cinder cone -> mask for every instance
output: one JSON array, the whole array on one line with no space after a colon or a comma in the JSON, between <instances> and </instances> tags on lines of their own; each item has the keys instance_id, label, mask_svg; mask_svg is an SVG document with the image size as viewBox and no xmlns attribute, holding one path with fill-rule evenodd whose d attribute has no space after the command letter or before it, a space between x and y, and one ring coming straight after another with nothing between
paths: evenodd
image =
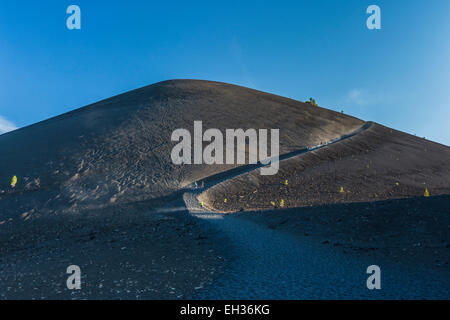
<instances>
[{"instance_id":1,"label":"cinder cone","mask_svg":"<svg viewBox=\"0 0 450 320\"><path fill-rule=\"evenodd\" d=\"M426 188L424 194L425 197L429 197L430 195L428 188Z\"/></svg>"}]
</instances>

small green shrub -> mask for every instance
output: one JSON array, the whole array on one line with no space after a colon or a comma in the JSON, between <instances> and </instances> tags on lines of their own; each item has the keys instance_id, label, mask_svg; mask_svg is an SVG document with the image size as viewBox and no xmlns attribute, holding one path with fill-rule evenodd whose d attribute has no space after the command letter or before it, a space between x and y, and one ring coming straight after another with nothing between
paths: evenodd
<instances>
[{"instance_id":1,"label":"small green shrub","mask_svg":"<svg viewBox=\"0 0 450 320\"><path fill-rule=\"evenodd\" d=\"M306 103L308 103L314 106L318 106L318 105L315 100L316 99L314 99L311 97L308 102L307 100Z\"/></svg>"}]
</instances>

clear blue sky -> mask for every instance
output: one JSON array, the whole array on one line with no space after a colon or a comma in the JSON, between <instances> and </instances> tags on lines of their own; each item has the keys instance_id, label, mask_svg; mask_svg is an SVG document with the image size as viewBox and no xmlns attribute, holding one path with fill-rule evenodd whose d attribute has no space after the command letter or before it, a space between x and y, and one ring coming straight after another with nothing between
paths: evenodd
<instances>
[{"instance_id":1,"label":"clear blue sky","mask_svg":"<svg viewBox=\"0 0 450 320\"><path fill-rule=\"evenodd\" d=\"M303 100L313 96L321 106L351 114L366 120L371 120L450 145L450 0L368 1L357 0L263 1L141 1L137 0L117 1L10 1L0 0L0 127L21 127L132 89L167 79L190 78L224 81ZM366 26L366 8L373 3L381 7L382 30L368 30ZM70 31L66 27L66 9L71 3L81 7L82 29Z\"/></svg>"}]
</instances>

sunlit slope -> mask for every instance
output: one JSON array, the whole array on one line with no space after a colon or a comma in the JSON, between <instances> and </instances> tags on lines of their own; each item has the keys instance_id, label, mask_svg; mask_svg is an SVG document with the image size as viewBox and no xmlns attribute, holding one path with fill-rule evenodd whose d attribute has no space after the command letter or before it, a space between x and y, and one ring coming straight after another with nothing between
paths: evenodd
<instances>
[{"instance_id":1,"label":"sunlit slope","mask_svg":"<svg viewBox=\"0 0 450 320\"><path fill-rule=\"evenodd\" d=\"M41 213L55 213L148 199L167 195L193 181L230 168L230 166L187 165L179 166L173 165L169 154L175 144L169 140L174 129L185 128L192 132L194 120L203 120L203 128L233 129L238 128L280 128L280 153L287 152L332 139L357 129L363 124L361 120L325 109L263 92L224 83L194 80L175 80L158 83L119 95L27 127L0 136L0 163L0 189L6 192L0 194L0 221L18 217L25 219L37 216ZM17 186L12 190L9 185L12 175L18 176Z\"/></svg>"},{"instance_id":2,"label":"sunlit slope","mask_svg":"<svg viewBox=\"0 0 450 320\"><path fill-rule=\"evenodd\" d=\"M376 124L372 124L368 129L352 137L336 143L281 162L278 176L261 176L255 171L222 183L207 191L199 197L207 205L216 209L226 211L296 207L315 205L372 201L420 196L450 194L450 148L446 146Z\"/></svg>"}]
</instances>

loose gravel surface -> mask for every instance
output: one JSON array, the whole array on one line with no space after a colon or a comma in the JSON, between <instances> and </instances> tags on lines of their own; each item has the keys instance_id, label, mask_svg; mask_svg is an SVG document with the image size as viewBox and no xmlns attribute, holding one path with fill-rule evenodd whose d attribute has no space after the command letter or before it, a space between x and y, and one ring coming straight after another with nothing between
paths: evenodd
<instances>
[{"instance_id":1,"label":"loose gravel surface","mask_svg":"<svg viewBox=\"0 0 450 320\"><path fill-rule=\"evenodd\" d=\"M365 249L375 243L382 254L343 252L355 242L331 236L332 231L344 232L353 226L362 227L366 218L377 226L390 217L387 209L377 220L377 209L355 216L355 223L342 224L334 219L335 207L328 207L323 213L321 205L370 201L421 195L428 185L432 194L448 194L448 168L449 148L374 124L365 128L362 120L300 102L240 87L213 82L181 80L165 82L142 88L0 136L1 153L0 194L0 299L178 299L187 298L230 299L409 298L449 298L450 281L446 267L448 244L446 214L424 216L422 211L412 214L406 224L420 235L429 248L439 245L439 261L430 261L431 267L400 259L411 252L409 248L397 258L382 250L384 241L366 239L357 245ZM175 166L169 157L174 143L169 139L175 127L191 129L200 114L205 128L280 128L280 148L282 165L278 176L261 177L255 168L217 165ZM377 264L382 269L382 290L371 291L366 288L367 266ZM68 265L79 265L82 275L82 290L69 291L66 286ZM303 223L310 212L289 215L275 208L283 198L286 207L318 206L315 218ZM207 206L223 211L236 212L242 208L253 212L230 215L208 211ZM321 144L325 141L338 142L309 152L306 147ZM13 175L19 176L17 186L12 190L8 183ZM312 228L315 236L298 236L304 228ZM196 180L206 189L190 190L189 185ZM270 209L284 219L270 217L261 209ZM436 208L448 208L448 198L442 198ZM397 238L393 239L413 241L415 234ZM345 210L341 208L341 221L346 221ZM365 235L364 230L355 229L357 236ZM436 237L426 237L439 229ZM224 206L224 193L229 200Z\"/></svg>"},{"instance_id":2,"label":"loose gravel surface","mask_svg":"<svg viewBox=\"0 0 450 320\"><path fill-rule=\"evenodd\" d=\"M300 239L294 235L270 228L236 216L220 214L203 209L196 198L197 193L188 193L183 197L192 214L209 222L218 235L225 236L228 240L228 246L223 248L231 259L219 277L203 290L199 291L193 298L208 299L449 299L450 279L439 272L412 265L398 264L388 259L370 257L366 255L345 254L340 250L320 242L316 238ZM373 264L381 266L382 290L367 290L366 281L369 276L366 272L368 266Z\"/></svg>"},{"instance_id":3,"label":"loose gravel surface","mask_svg":"<svg viewBox=\"0 0 450 320\"><path fill-rule=\"evenodd\" d=\"M236 170L218 175L216 179L207 179L204 187L184 194L184 201L191 214L210 223L217 233L229 239L227 249L230 263L223 269L223 274L208 287L197 294L194 298L219 299L444 299L450 298L449 234L450 220L448 208L449 196L344 204L332 204L284 210L279 208L266 211L257 210L240 212L228 215L208 208L211 203L207 195L209 190L214 189L221 193L220 186L230 184L249 174L259 174L249 169L241 172ZM382 274L382 290L369 290L365 282L369 276L366 271L371 264L380 266ZM215 195L214 209L227 207L222 197ZM372 127L370 122L356 133L335 141L340 143ZM235 210L239 209L239 198L230 199ZM299 154L310 154L311 150L306 150ZM299 156L294 153L287 160ZM318 148L325 151L329 146ZM275 194L280 187L272 189ZM237 186L236 193L240 192Z\"/></svg>"},{"instance_id":4,"label":"loose gravel surface","mask_svg":"<svg viewBox=\"0 0 450 320\"><path fill-rule=\"evenodd\" d=\"M129 206L116 206L93 212L83 212L77 217L72 216L31 223L27 221L20 226L16 224L20 231L8 230L8 225L2 226L0 237L0 299L180 299L192 294L207 284L220 270L223 260L215 246L204 233L209 227L202 221L188 215L186 211L162 209L155 210L143 204L133 204ZM81 270L81 290L69 290L65 284L69 276L66 272L69 265L78 265ZM179 208L180 204L176 202L168 204L169 209Z\"/></svg>"}]
</instances>

